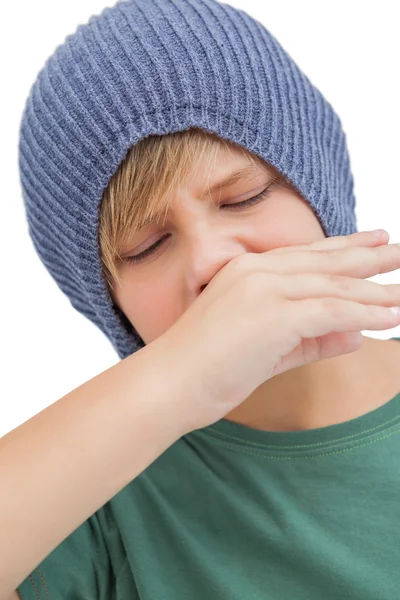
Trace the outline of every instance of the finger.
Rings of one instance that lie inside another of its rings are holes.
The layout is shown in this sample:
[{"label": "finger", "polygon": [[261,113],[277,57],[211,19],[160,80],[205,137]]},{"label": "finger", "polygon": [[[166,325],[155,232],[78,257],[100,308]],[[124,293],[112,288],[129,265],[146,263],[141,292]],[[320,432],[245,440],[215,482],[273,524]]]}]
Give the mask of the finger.
[{"label": "finger", "polygon": [[279,290],[287,300],[297,300],[307,298],[322,298],[331,297],[351,300],[365,304],[370,304],[390,307],[391,306],[400,306],[400,284],[389,284],[383,285],[372,281],[337,275],[327,275],[324,273],[300,273],[296,274],[291,274],[290,277],[280,277],[278,282]]},{"label": "finger", "polygon": [[296,332],[300,339],[318,337],[334,332],[355,332],[366,330],[379,330],[392,328],[400,324],[400,313],[393,312],[391,308],[373,305],[367,305],[349,300],[328,297],[320,299],[311,298],[287,302],[284,308],[286,318],[290,321],[288,325]]},{"label": "finger", "polygon": [[310,244],[311,249],[338,249],[348,247],[361,245],[364,246],[375,246],[389,243],[390,235],[384,230],[378,230],[382,233],[375,235],[375,232],[359,232],[346,236],[334,236]]},{"label": "finger", "polygon": [[365,232],[358,232],[345,236],[332,236],[309,244],[297,245],[292,245],[274,249],[269,251],[269,253],[283,253],[290,252],[294,250],[304,249],[306,247],[313,250],[336,249],[360,245],[365,246],[376,246],[389,243],[390,235],[384,230],[379,230],[383,232],[379,236],[375,236],[373,232],[363,231]]},{"label": "finger", "polygon": [[314,362],[331,358],[356,351],[361,347],[363,340],[362,332],[335,332],[314,338],[305,339],[289,353],[281,359],[275,368],[272,376],[278,375],[286,371]]},{"label": "finger", "polygon": [[273,254],[268,252],[261,254],[254,255],[255,268],[272,273],[281,274],[320,273],[342,275],[350,277],[367,278],[386,272],[392,271],[400,268],[400,244],[391,244],[377,247],[369,247],[357,246],[325,251],[313,252],[307,247],[303,247],[294,253]]}]

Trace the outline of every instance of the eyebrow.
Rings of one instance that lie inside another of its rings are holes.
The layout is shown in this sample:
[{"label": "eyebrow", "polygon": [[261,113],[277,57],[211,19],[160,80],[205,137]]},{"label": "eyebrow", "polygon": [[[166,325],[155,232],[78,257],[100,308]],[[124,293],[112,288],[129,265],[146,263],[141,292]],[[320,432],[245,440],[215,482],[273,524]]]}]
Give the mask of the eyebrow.
[{"label": "eyebrow", "polygon": [[243,178],[249,178],[251,174],[257,174],[259,171],[259,169],[253,165],[249,165],[242,168],[229,174],[229,175],[222,180],[216,183],[211,187],[207,190],[210,194],[214,194],[219,191],[235,183]]}]

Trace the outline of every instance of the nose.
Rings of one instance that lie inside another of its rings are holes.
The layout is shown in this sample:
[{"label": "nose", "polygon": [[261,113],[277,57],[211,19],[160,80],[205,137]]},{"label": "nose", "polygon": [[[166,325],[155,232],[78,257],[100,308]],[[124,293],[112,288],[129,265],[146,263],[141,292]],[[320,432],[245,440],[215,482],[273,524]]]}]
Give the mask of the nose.
[{"label": "nose", "polygon": [[231,234],[226,232],[221,233],[213,232],[208,229],[202,228],[202,231],[198,231],[195,235],[192,235],[185,250],[186,258],[185,263],[187,284],[191,295],[197,296],[206,288],[208,284],[217,274],[222,269],[232,260],[239,255],[244,254],[247,250],[241,242]]}]

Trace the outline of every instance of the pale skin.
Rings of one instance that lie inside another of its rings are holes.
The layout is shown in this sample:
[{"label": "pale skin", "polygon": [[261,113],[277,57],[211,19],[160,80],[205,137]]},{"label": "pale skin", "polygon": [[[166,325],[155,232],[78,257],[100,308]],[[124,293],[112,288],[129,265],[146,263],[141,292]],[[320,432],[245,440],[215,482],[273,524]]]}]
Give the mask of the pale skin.
[{"label": "pale skin", "polygon": [[[113,296],[115,301],[147,344],[166,332],[197,297],[218,272],[232,259],[247,252],[260,253],[282,247],[308,244],[325,238],[324,231],[310,206],[293,187],[289,189],[276,183],[271,186],[268,196],[252,206],[234,210],[221,206],[242,202],[260,193],[268,186],[276,172],[273,168],[263,168],[217,193],[213,198],[205,194],[208,186],[218,182],[234,171],[247,165],[248,159],[234,147],[228,151],[222,147],[211,170],[206,157],[196,163],[184,184],[178,188],[166,221],[143,228],[122,251],[122,256],[135,256],[168,235],[160,246],[142,262],[135,264],[124,262],[118,267],[123,285],[115,288]],[[351,353],[301,366],[273,377],[260,386],[242,403],[223,418],[258,429],[273,431],[296,431],[328,426],[355,418],[382,406],[400,392],[400,341],[380,340],[363,335],[362,347]]]}]

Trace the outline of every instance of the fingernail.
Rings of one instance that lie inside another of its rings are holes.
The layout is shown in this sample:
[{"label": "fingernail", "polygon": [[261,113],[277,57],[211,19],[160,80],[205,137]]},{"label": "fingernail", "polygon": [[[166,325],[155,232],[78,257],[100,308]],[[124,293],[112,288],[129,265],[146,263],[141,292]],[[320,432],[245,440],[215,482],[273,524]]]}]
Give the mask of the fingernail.
[{"label": "fingernail", "polygon": [[387,231],[383,229],[375,229],[377,230],[373,230],[370,232],[373,236],[374,237],[378,238],[384,235],[385,234],[387,234]]}]

